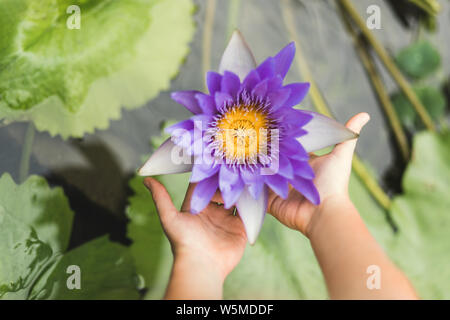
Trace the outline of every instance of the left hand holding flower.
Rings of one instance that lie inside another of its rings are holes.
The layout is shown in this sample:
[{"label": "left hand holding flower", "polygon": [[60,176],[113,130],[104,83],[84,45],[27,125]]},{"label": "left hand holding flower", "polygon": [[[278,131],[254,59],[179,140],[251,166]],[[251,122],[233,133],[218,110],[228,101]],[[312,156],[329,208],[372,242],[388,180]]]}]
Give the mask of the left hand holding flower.
[{"label": "left hand holding flower", "polygon": [[174,262],[171,279],[166,294],[165,299],[220,299],[222,295],[222,285],[226,277],[239,262],[243,254],[247,240],[243,224],[239,217],[233,215],[233,209],[228,210],[216,203],[224,203],[218,192],[207,207],[201,212],[195,215],[190,213],[191,198],[195,185],[191,184],[188,188],[181,212],[177,210],[164,186],[154,178],[146,178],[144,183],[151,192],[157,209],[162,226],[171,244],[174,257]]}]

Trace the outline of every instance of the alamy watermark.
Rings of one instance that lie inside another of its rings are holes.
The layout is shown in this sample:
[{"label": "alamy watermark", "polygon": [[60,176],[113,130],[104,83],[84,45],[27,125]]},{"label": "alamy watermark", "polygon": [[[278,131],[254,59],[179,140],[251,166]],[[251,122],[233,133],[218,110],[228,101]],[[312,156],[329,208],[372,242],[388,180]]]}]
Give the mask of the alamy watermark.
[{"label": "alamy watermark", "polygon": [[67,278],[66,285],[69,290],[80,290],[81,288],[81,268],[77,265],[69,265],[66,270],[66,273],[71,275]]},{"label": "alamy watermark", "polygon": [[367,278],[366,284],[366,287],[370,290],[380,290],[381,288],[381,268],[377,265],[371,265],[367,267],[366,272],[366,273],[371,275]]},{"label": "alamy watermark", "polygon": [[366,21],[366,25],[369,30],[380,29],[381,29],[381,10],[379,6],[377,5],[371,5],[367,7],[366,12],[369,15]]},{"label": "alamy watermark", "polygon": [[67,18],[66,24],[67,28],[71,30],[76,29],[81,29],[81,10],[79,6],[75,5],[71,5],[66,9],[66,13],[71,15]]},{"label": "alamy watermark", "polygon": [[279,145],[280,135],[278,129],[260,129],[258,132],[254,129],[225,129],[210,131],[201,129],[204,127],[202,121],[194,121],[194,130],[188,130],[180,128],[173,130],[171,139],[174,144],[170,157],[173,164],[203,164],[207,165],[218,164],[223,164],[236,165],[245,164],[250,166],[255,165],[261,165],[261,175],[272,175],[277,173],[279,168]]}]

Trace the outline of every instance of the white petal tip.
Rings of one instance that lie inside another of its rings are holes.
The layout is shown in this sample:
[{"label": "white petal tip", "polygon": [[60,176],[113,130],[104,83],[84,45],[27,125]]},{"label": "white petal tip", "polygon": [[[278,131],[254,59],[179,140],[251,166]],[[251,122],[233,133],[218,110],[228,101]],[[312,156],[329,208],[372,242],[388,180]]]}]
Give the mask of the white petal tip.
[{"label": "white petal tip", "polygon": [[179,163],[174,163],[171,158],[172,154],[172,150],[175,148],[180,148],[173,143],[169,137],[160,147],[159,147],[137,172],[139,176],[152,176],[166,174],[171,174],[188,172],[192,170],[192,164]]},{"label": "white petal tip", "polygon": [[306,135],[302,136],[297,139],[300,142],[307,152],[313,152],[321,149],[330,146],[349,140],[354,139],[359,137],[359,135],[346,127],[335,120],[318,113],[309,111],[302,111],[309,113],[313,116],[312,120],[305,125],[304,128],[308,133]]},{"label": "white petal tip", "polygon": [[257,235],[256,238],[251,238],[253,239],[248,238],[248,243],[252,246],[256,243]]},{"label": "white petal tip", "polygon": [[137,170],[137,175],[142,176],[142,177],[153,176],[158,175],[158,174],[154,172],[155,171],[150,168],[146,168],[145,165],[143,166]]},{"label": "white petal tip", "polygon": [[241,81],[245,78],[248,73],[256,67],[256,62],[252,53],[248,45],[239,30],[235,30],[232,35],[230,40],[225,50],[220,63],[219,69],[219,73],[224,73],[224,71],[230,71],[238,75]]},{"label": "white petal tip", "polygon": [[267,199],[267,192],[263,191],[259,199],[255,200],[251,195],[246,187],[242,192],[242,193],[236,204],[240,217],[244,225],[247,237],[248,242],[250,245],[254,245],[257,239],[261,229],[264,219],[266,211]]}]

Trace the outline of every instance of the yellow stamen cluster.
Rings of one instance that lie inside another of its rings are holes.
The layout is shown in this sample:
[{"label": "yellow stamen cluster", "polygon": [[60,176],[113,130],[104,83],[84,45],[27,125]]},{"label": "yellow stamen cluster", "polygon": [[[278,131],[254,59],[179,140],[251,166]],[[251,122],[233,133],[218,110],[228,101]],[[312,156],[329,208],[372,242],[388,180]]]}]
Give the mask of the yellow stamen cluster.
[{"label": "yellow stamen cluster", "polygon": [[255,163],[259,154],[266,153],[267,143],[269,139],[268,134],[268,130],[270,126],[270,121],[265,113],[259,108],[255,106],[238,105],[231,108],[226,112],[217,120],[215,140],[216,144],[227,160],[242,163]]}]

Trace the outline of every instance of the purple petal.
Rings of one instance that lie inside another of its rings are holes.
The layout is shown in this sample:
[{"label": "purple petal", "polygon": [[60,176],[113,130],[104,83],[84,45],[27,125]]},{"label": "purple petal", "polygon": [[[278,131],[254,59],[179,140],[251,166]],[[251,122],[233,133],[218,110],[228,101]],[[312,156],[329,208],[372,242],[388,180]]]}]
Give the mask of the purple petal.
[{"label": "purple petal", "polygon": [[240,171],[241,177],[244,182],[246,185],[247,189],[255,200],[259,198],[264,187],[264,181],[263,177],[260,173],[260,170],[256,169],[253,171],[246,169],[241,169]]},{"label": "purple petal", "polygon": [[256,70],[252,70],[246,77],[243,82],[243,83],[242,87],[248,91],[249,92],[251,92],[253,89],[261,80],[257,71]]},{"label": "purple petal", "polygon": [[180,163],[176,162],[172,158],[172,152],[175,152],[181,149],[181,148],[174,144],[169,137],[159,148],[158,148],[138,171],[139,176],[151,176],[165,174],[170,174],[187,172],[191,171],[193,161],[189,157],[190,161]]},{"label": "purple petal", "polygon": [[304,99],[308,92],[310,87],[310,83],[294,83],[284,86],[284,88],[292,90],[289,98],[286,102],[285,105],[286,107],[290,107],[294,106],[298,104]]},{"label": "purple petal", "polygon": [[262,98],[265,98],[267,92],[268,82],[269,81],[265,80],[256,85],[252,91],[252,95],[255,96]]},{"label": "purple petal", "polygon": [[250,244],[254,244],[257,238],[262,226],[264,219],[266,211],[267,205],[267,192],[266,188],[261,194],[260,197],[255,200],[251,195],[247,188],[244,188],[236,204],[237,209],[240,217],[243,222],[245,230],[246,230],[247,238]]},{"label": "purple petal", "polygon": [[216,107],[214,98],[212,96],[201,93],[196,95],[195,96],[199,105],[204,113],[210,115],[215,114],[217,110]]},{"label": "purple petal", "polygon": [[357,138],[359,135],[355,133],[336,121],[321,114],[304,110],[303,112],[307,113],[313,116],[312,120],[310,121],[302,128],[309,132],[297,139],[302,145],[307,152],[311,152],[352,139]]},{"label": "purple petal", "polygon": [[251,70],[255,69],[256,63],[252,53],[250,49],[242,36],[239,31],[235,31],[232,36],[225,50],[220,63],[219,72],[222,73],[226,71],[230,71],[234,73],[242,80],[249,74]]},{"label": "purple petal", "polygon": [[308,132],[301,127],[292,127],[291,129],[290,127],[288,131],[287,129],[285,134],[287,137],[296,138],[307,134]]},{"label": "purple petal", "polygon": [[232,185],[238,182],[240,178],[239,173],[239,171],[230,167],[226,165],[221,165],[220,171],[219,174],[219,186],[221,191],[227,190],[231,190]]},{"label": "purple petal", "polygon": [[277,75],[274,77],[269,79],[268,82],[268,92],[279,91],[277,90],[281,89],[283,83],[283,79],[281,76]]},{"label": "purple petal", "polygon": [[220,92],[216,92],[215,95],[215,101],[217,109],[219,110],[225,106],[226,105],[228,105],[234,103],[234,100],[232,96],[226,93]]},{"label": "purple petal", "polygon": [[303,110],[301,110],[290,108],[282,108],[277,111],[276,115],[278,118],[282,118],[282,122],[286,124],[291,125],[298,127],[302,127],[310,121],[313,117],[310,113]]},{"label": "purple petal", "polygon": [[296,43],[292,42],[289,44],[280,51],[274,58],[275,64],[275,73],[278,74],[283,78],[285,77],[291,65],[295,55],[295,44]]},{"label": "purple petal", "polygon": [[196,164],[195,163],[192,169],[192,174],[190,179],[190,183],[191,182],[195,183],[210,177],[218,172],[220,168],[220,166],[216,165]]},{"label": "purple petal", "polygon": [[309,156],[305,149],[304,148],[301,143],[299,143],[296,139],[290,138],[288,138],[284,137],[280,144],[280,153],[282,153],[293,159],[302,161],[309,160]]},{"label": "purple petal", "polygon": [[279,165],[278,174],[288,179],[293,179],[294,177],[294,170],[292,165],[291,162],[288,157],[287,157],[282,154],[280,154],[279,157]]},{"label": "purple petal", "polygon": [[288,181],[283,177],[277,174],[273,174],[275,175],[269,175],[265,176],[265,181],[268,186],[277,194],[284,199],[286,199],[288,195],[289,190]]},{"label": "purple petal", "polygon": [[257,70],[259,75],[261,79],[265,79],[274,77],[275,73],[274,59],[272,57],[268,57],[263,63],[258,66],[256,70]]},{"label": "purple petal", "polygon": [[293,160],[292,158],[291,162],[293,169],[295,175],[306,179],[314,179],[315,175],[313,170],[307,161],[303,161]]},{"label": "purple petal", "polygon": [[225,71],[221,82],[221,91],[225,93],[227,93],[233,97],[237,97],[236,96],[240,87],[240,81],[238,76],[231,72],[227,71]]},{"label": "purple petal", "polygon": [[211,115],[200,114],[193,116],[189,119],[181,121],[165,129],[165,132],[169,133],[172,137],[172,141],[179,146],[183,147],[190,155],[197,155],[202,152],[204,143],[203,138],[203,132],[207,129],[208,125],[213,119]]},{"label": "purple petal", "polygon": [[203,131],[207,129],[209,125],[213,120],[213,116],[208,114],[198,114],[200,115],[195,115],[190,118],[193,122],[195,127],[201,131]]},{"label": "purple petal", "polygon": [[218,187],[218,174],[201,181],[196,185],[191,199],[191,213],[197,214],[204,210],[211,200]]},{"label": "purple petal", "polygon": [[221,85],[222,75],[221,75],[218,73],[212,71],[208,71],[206,77],[206,82],[209,92],[211,96],[214,96],[215,92],[221,90]]},{"label": "purple petal", "polygon": [[190,111],[195,114],[199,114],[202,113],[202,109],[200,107],[195,97],[196,93],[197,94],[202,92],[196,91],[178,91],[173,93],[172,92],[171,97],[173,100],[187,108]]},{"label": "purple petal", "polygon": [[165,130],[166,133],[170,134],[173,142],[177,145],[184,148],[190,155],[191,153],[190,151],[193,141],[194,122],[190,119],[186,119],[168,127]]},{"label": "purple petal", "polygon": [[280,89],[280,90],[268,94],[268,97],[271,103],[272,109],[274,111],[284,106],[290,95],[290,89]]},{"label": "purple petal", "polygon": [[194,126],[194,122],[190,119],[186,119],[181,121],[166,128],[165,129],[164,131],[167,133],[172,135],[174,133],[179,130],[188,131],[189,131],[193,130]]},{"label": "purple petal", "polygon": [[224,205],[225,209],[228,209],[235,205],[241,194],[245,186],[243,181],[238,175],[238,180],[229,188],[221,189],[221,191],[222,197],[224,201]]},{"label": "purple petal", "polygon": [[307,199],[312,203],[316,205],[320,204],[320,196],[312,180],[302,178],[298,177],[295,177],[295,179],[290,181],[290,183],[294,189],[295,189],[302,194]]}]

